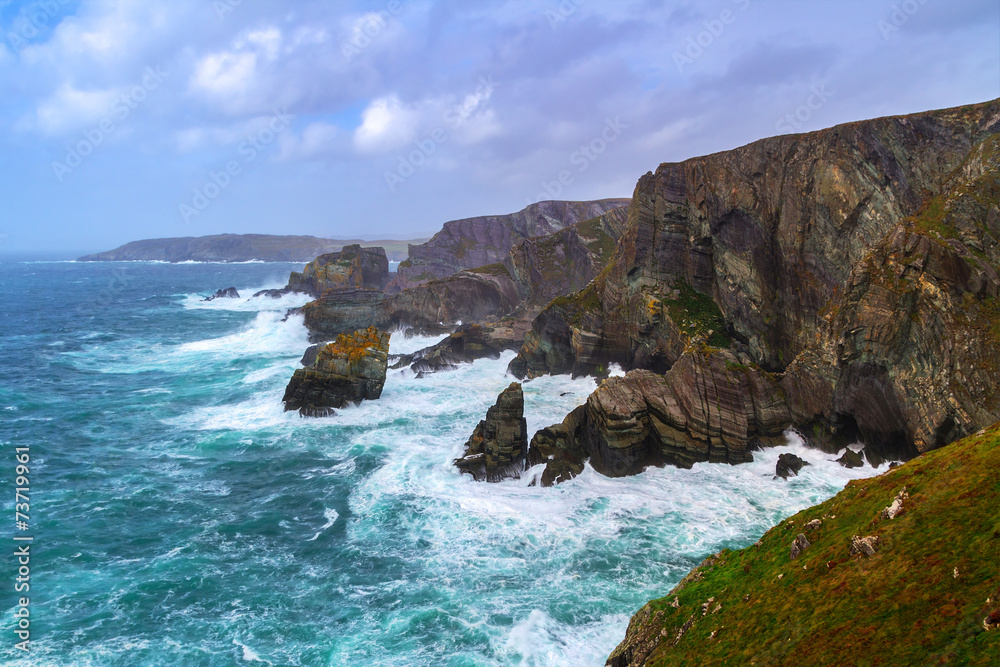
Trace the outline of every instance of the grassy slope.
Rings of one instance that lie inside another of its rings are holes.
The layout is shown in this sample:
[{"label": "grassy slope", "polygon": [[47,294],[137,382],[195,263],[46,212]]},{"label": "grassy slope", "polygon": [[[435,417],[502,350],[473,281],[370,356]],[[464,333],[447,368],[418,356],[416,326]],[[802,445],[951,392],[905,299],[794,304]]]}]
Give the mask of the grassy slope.
[{"label": "grassy slope", "polygon": [[[850,482],[842,492],[828,501],[801,512],[767,532],[756,547],[717,554],[715,565],[703,566],[664,599],[651,601],[632,622],[650,614],[638,633],[629,637],[654,649],[645,662],[652,665],[921,665],[937,664],[1000,665],[1000,630],[984,631],[983,619],[1000,605],[1000,429],[999,425],[932,452],[874,478]],[[848,555],[851,536],[879,535],[882,545],[873,558]],[[905,485],[909,495],[902,514],[892,520],[879,518],[882,511]],[[789,558],[790,544],[801,531],[812,544],[796,561]],[[695,621],[674,646],[679,630],[691,617]],[[818,529],[804,528],[813,518],[823,521]],[[701,605],[714,596],[706,616]],[[676,596],[680,608],[669,606]]]}]

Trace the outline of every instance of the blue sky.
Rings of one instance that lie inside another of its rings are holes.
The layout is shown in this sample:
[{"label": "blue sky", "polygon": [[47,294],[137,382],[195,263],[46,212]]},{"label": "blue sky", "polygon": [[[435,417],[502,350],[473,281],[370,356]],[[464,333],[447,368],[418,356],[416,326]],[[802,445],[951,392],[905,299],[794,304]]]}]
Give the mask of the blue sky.
[{"label": "blue sky", "polygon": [[238,232],[311,234],[330,237],[403,238],[432,234],[448,219],[518,210],[534,200],[629,196],[639,176],[663,163],[723,150],[776,134],[817,129],[845,121],[973,103],[1000,97],[1000,3],[995,0],[724,0],[697,2],[599,2],[595,0],[292,2],[272,0],[0,0],[0,253],[81,254],[144,238]]}]

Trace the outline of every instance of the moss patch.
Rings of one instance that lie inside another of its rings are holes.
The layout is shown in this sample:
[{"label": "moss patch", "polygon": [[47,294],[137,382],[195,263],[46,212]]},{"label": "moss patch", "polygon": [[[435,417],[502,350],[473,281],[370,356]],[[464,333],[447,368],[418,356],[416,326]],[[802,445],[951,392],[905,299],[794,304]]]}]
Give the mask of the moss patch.
[{"label": "moss patch", "polygon": [[709,346],[717,348],[730,348],[732,341],[726,333],[726,325],[721,312],[712,298],[695,290],[683,280],[679,280],[673,285],[677,295],[668,294],[664,299],[668,314],[688,339],[704,338]]}]

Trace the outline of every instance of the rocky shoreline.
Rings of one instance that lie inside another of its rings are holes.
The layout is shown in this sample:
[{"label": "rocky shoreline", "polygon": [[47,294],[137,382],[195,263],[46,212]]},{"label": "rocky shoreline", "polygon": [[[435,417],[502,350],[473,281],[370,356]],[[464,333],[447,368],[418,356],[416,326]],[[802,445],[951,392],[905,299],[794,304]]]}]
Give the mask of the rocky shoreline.
[{"label": "rocky shoreline", "polygon": [[[604,379],[584,403],[528,440],[521,383],[511,383],[475,429],[454,465],[477,480],[498,483],[540,465],[535,483],[547,486],[570,480],[588,465],[610,478],[636,474],[650,466],[690,467],[697,462],[741,464],[796,430],[810,446],[829,452],[845,450],[838,462],[847,467],[915,458],[1000,422],[1000,100],[951,109],[850,123],[817,132],[764,139],[733,150],[664,165],[640,178],[630,201],[545,202],[515,214],[455,221],[423,246],[410,246],[410,257],[391,280],[378,250],[349,249],[316,259],[286,287],[317,297],[300,309],[313,342],[339,341],[311,348],[286,391],[286,408],[318,416],[351,401],[378,398],[389,359],[387,330],[448,334],[441,342],[412,354],[392,356],[392,368],[408,368],[419,376],[516,349],[509,373],[524,382],[544,374],[604,375],[616,363],[626,374]],[[376,341],[355,364],[349,390],[341,391],[345,349],[364,336]],[[787,455],[776,461],[775,480],[793,478],[808,462]],[[609,665],[641,665],[651,653],[628,648],[613,655]],[[803,534],[797,550],[806,553],[811,539]]]}]

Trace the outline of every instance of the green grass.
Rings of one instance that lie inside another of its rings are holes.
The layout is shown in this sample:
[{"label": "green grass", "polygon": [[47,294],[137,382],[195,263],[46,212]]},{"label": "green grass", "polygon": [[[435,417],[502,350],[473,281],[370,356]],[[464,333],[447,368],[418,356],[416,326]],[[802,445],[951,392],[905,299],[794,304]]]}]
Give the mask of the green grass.
[{"label": "green grass", "polygon": [[501,263],[494,263],[471,269],[467,269],[466,272],[505,277],[509,277],[509,272],[505,265]]},{"label": "green grass", "polygon": [[727,348],[731,346],[732,340],[726,333],[725,322],[721,312],[712,298],[695,290],[683,280],[678,280],[673,287],[679,292],[679,296],[668,295],[663,301],[671,318],[689,340],[699,337],[707,337],[706,342],[709,346],[717,348]]},{"label": "green grass", "polygon": [[[1000,605],[1000,423],[996,426],[937,450],[872,479],[852,481],[834,498],[799,513],[767,532],[755,547],[716,554],[714,563],[698,568],[667,597],[653,601],[636,616],[650,615],[631,639],[652,648],[645,665],[996,665],[1000,656],[1000,630],[984,631],[983,619]],[[874,558],[848,555],[852,535],[879,535],[882,544]],[[903,487],[909,492],[901,515],[890,521],[879,516]],[[813,544],[794,561],[789,558],[790,544],[800,532]],[[674,640],[683,624],[693,618],[693,623],[675,645]],[[823,522],[817,530],[804,527],[814,518]],[[702,604],[714,597],[707,615],[702,616]],[[669,604],[677,597],[679,609]]]}]

